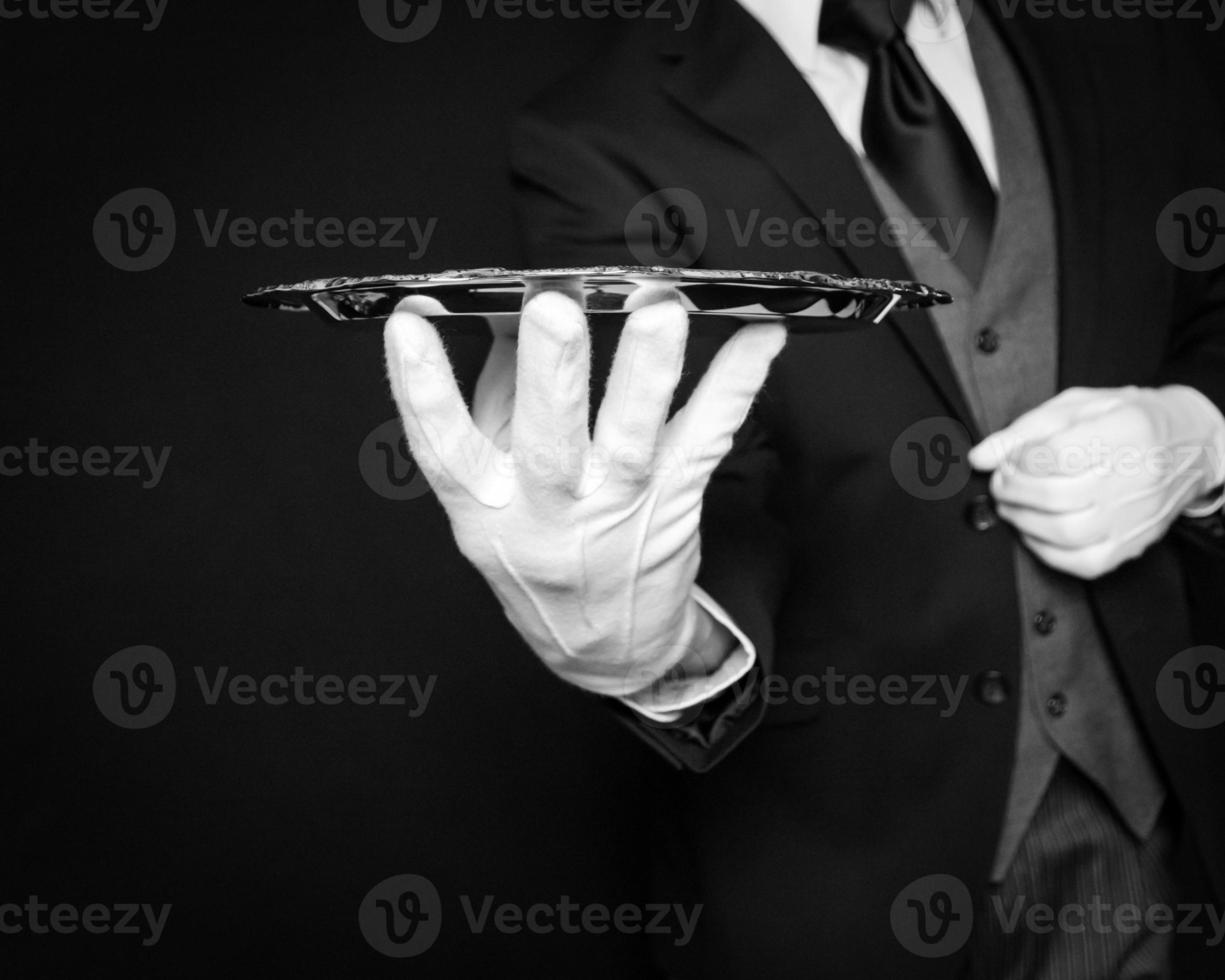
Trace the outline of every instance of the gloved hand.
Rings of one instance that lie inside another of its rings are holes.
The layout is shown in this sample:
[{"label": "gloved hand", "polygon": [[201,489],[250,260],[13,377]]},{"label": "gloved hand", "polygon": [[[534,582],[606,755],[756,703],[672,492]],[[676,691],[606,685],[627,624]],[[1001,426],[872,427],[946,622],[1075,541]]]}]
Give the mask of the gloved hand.
[{"label": "gloved hand", "polygon": [[1015,526],[1027,546],[1051,567],[1085,579],[1097,578],[1138,555],[1163,536],[1171,524],[1194,503],[1201,501],[1225,480],[1225,419],[1207,398],[1190,387],[1174,385],[1160,388],[1071,388],[1025,414],[972,449],[968,460],[976,470],[993,471],[990,486],[1000,516]]},{"label": "gloved hand", "polygon": [[508,333],[496,337],[468,414],[435,327],[417,314],[433,312],[422,300],[406,300],[387,322],[385,337],[388,373],[412,454],[447,512],[459,548],[489,582],[512,624],[551,670],[582,689],[622,697],[647,688],[705,645],[712,621],[692,596],[700,557],[699,523],[703,493],[713,471],[728,450],[787,335],[779,323],[744,326],[721,349],[684,408],[666,418],[681,371],[689,319],[671,294],[644,290],[630,298],[631,313],[624,327],[593,434],[588,435],[590,340],[583,311],[568,297],[552,292],[538,294],[524,307],[516,342]]}]

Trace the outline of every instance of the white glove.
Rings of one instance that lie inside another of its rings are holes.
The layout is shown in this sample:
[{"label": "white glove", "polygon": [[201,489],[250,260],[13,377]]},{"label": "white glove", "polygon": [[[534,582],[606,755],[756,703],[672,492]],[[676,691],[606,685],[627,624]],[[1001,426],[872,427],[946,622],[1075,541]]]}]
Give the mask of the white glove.
[{"label": "white glove", "polygon": [[[1190,387],[1176,385],[1160,388],[1071,388],[1025,414],[972,449],[968,460],[975,469],[993,472],[990,487],[1000,516],[1015,526],[1027,546],[1050,566],[1083,579],[1097,578],[1136,556],[1162,537],[1172,523],[1194,503],[1201,502],[1225,480],[1225,418],[1205,396]],[[1219,499],[1193,511],[1198,517],[1220,506]]]},{"label": "white glove", "polygon": [[668,422],[667,414],[681,371],[689,318],[671,294],[643,289],[626,304],[634,311],[624,326],[593,435],[588,435],[590,352],[587,323],[579,306],[560,293],[542,293],[527,302],[520,321],[517,345],[509,334],[498,335],[478,382],[471,416],[462,399],[437,332],[419,313],[434,312],[420,300],[406,300],[388,321],[385,334],[388,373],[411,451],[448,514],[459,548],[489,582],[511,622],[549,669],[576,686],[602,695],[627,696],[651,686],[707,644],[713,622],[693,597],[700,556],[699,523],[703,493],[716,464],[725,456],[787,335],[779,323],[744,326],[722,347],[685,407]]}]

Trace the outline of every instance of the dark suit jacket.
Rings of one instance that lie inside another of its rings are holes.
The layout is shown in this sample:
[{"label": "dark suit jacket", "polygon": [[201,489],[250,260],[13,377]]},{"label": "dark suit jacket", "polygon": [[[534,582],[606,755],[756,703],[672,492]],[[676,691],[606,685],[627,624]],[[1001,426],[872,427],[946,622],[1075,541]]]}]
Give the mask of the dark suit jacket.
[{"label": "dark suit jacket", "polygon": [[[905,884],[931,873],[953,874],[978,892],[987,879],[1009,784],[1016,730],[1020,632],[1009,528],[974,529],[966,512],[987,490],[980,475],[949,500],[930,502],[908,494],[890,474],[890,446],[915,420],[951,415],[977,434],[939,339],[925,313],[907,313],[856,332],[791,337],[757,406],[705,498],[701,582],[756,642],[763,671],[791,678],[835,668],[843,674],[968,676],[966,700],[950,718],[926,706],[765,705],[757,683],[687,728],[637,728],[683,768],[664,784],[668,807],[658,858],[664,898],[705,903],[695,946],[677,952],[674,973],[689,976],[952,976],[959,958],[924,960],[904,950],[890,930],[890,905]],[[724,210],[785,218],[881,216],[854,158],[809,87],[757,23],[731,0],[708,0],[688,32],[650,24],[630,28],[602,60],[544,94],[515,125],[512,166],[530,260],[537,265],[631,263],[625,223],[637,201],[662,188],[695,193],[707,210],[709,233],[701,254],[681,252],[675,262],[712,268],[805,269],[907,279],[902,256],[879,238],[864,247],[739,244]],[[1190,383],[1225,410],[1225,276],[1182,272],[1164,257],[1153,234],[1157,216],[1176,194],[1225,181],[1223,134],[1176,44],[1155,21],[1005,17],[985,2],[973,14],[993,17],[1033,92],[1059,211],[1060,386]],[[1195,732],[1167,718],[1154,696],[1157,673],[1193,637],[1180,550],[1173,536],[1089,587],[1092,601],[1143,728],[1186,820],[1188,851],[1225,897],[1225,728]],[[1222,547],[1204,529],[1187,529],[1206,569],[1220,568]],[[693,376],[708,351],[695,339]]]}]

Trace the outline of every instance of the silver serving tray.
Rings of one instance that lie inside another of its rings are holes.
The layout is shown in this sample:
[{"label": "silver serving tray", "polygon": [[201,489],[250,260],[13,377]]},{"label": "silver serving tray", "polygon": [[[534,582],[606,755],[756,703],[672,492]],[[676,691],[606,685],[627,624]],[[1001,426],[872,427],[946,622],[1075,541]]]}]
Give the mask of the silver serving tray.
[{"label": "silver serving tray", "polygon": [[640,287],[657,284],[673,288],[692,317],[714,317],[742,322],[783,321],[794,331],[842,330],[880,321],[892,311],[952,302],[949,294],[915,282],[843,277],[815,272],[765,272],[602,266],[598,267],[525,270],[486,268],[429,274],[324,279],[262,288],[244,297],[244,302],[252,306],[292,311],[313,311],[332,323],[358,324],[387,318],[402,298],[416,295],[434,299],[429,317],[433,322],[461,321],[485,323],[518,316],[526,298],[543,291],[558,290],[580,300],[588,315],[624,313],[627,298]]}]

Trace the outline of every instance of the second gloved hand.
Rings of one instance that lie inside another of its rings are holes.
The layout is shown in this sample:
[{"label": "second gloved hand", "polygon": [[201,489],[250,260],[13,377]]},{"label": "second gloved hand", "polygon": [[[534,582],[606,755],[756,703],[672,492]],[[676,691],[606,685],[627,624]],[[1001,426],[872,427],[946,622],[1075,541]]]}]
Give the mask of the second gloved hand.
[{"label": "second gloved hand", "polygon": [[1173,385],[1161,388],[1069,388],[984,440],[970,452],[970,462],[976,469],[992,471],[991,488],[1000,516],[1015,526],[1027,546],[1050,566],[1078,577],[1092,580],[1140,554],[1164,535],[1171,524],[1194,504],[1204,501],[1225,477],[1225,419],[1207,398],[1190,387]]}]

